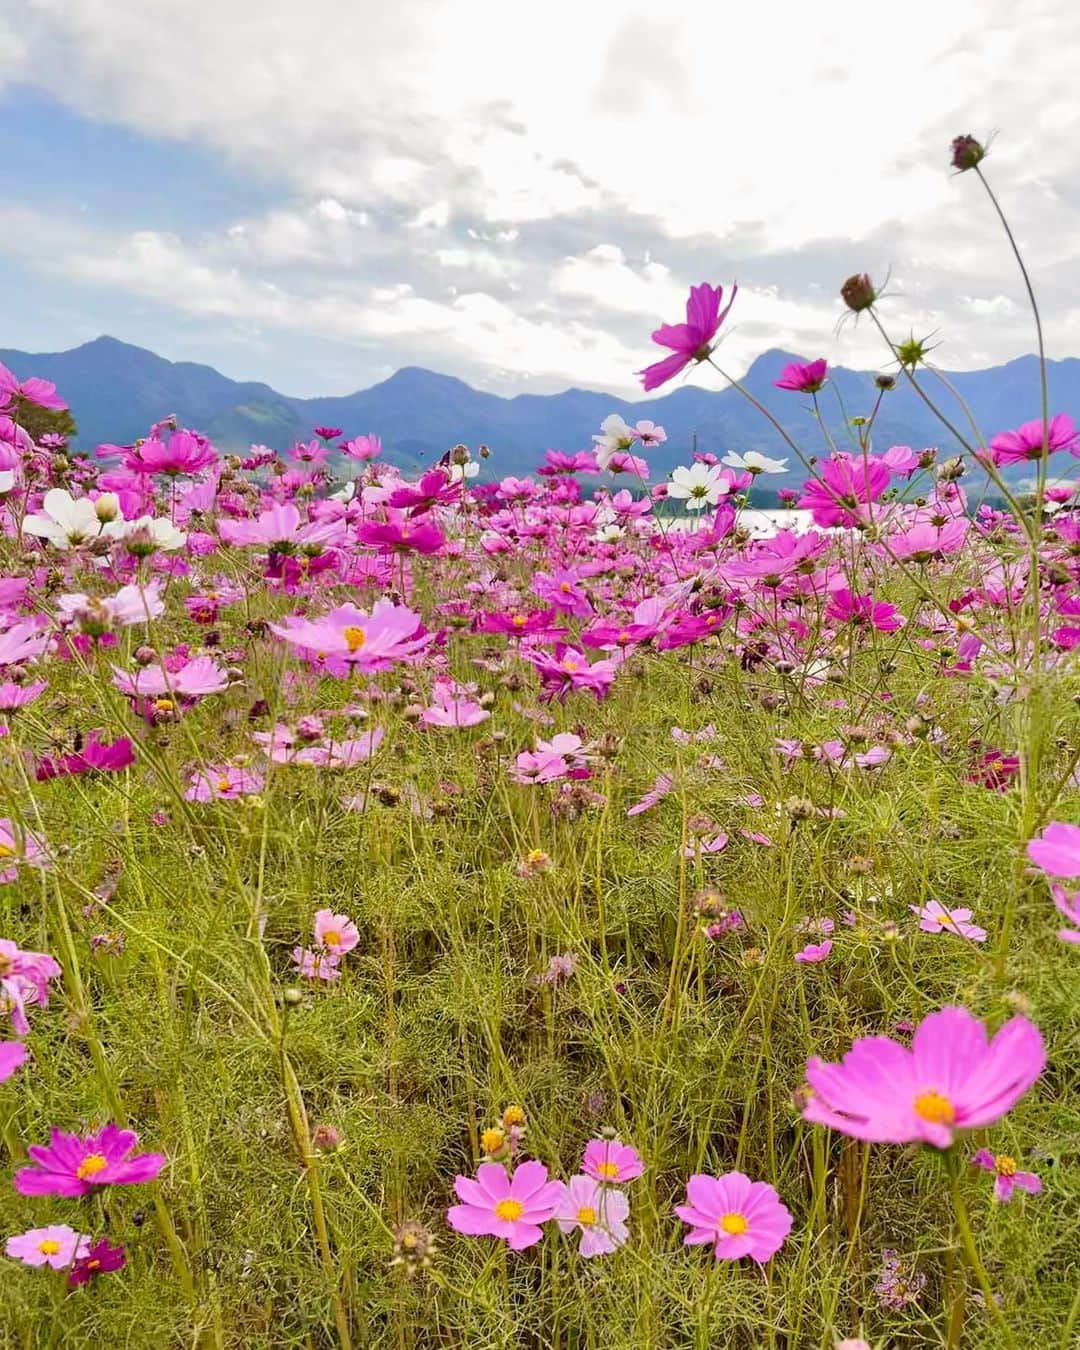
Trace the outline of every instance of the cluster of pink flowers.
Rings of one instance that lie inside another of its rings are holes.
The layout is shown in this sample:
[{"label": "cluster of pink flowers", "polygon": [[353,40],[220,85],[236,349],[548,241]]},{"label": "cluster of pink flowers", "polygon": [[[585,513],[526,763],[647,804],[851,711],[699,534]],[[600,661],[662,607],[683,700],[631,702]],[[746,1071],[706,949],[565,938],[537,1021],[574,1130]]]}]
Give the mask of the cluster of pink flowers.
[{"label": "cluster of pink flowers", "polygon": [[314,941],[312,950],[297,946],[292,954],[296,972],[302,979],[332,982],[339,979],[341,958],[359,944],[359,932],[354,922],[347,915],[334,913],[328,907],[316,912],[313,925]]}]

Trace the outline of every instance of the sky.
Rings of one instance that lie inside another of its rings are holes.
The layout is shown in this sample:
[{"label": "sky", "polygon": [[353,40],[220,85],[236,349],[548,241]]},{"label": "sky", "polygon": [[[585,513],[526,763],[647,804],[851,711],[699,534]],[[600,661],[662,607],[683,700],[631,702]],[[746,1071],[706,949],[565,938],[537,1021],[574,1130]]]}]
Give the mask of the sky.
[{"label": "sky", "polygon": [[1014,259],[977,178],[949,171],[948,142],[960,132],[993,139],[984,167],[1005,207],[1042,297],[1049,355],[1080,355],[1080,180],[1073,171],[1080,121],[1074,53],[1080,48],[1080,9],[1064,0],[909,0],[880,22],[864,1],[652,4],[629,0],[550,0],[538,6],[463,0],[0,0],[0,116],[5,174],[0,200],[0,284],[5,301],[2,346],[59,351],[106,333],[176,360],[202,360],[236,379],[262,380],[289,395],[343,394],[376,383],[404,365],[424,365],[500,395],[587,386],[633,397],[636,371],[662,354],[648,338],[657,323],[679,321],[690,283],[740,284],[721,351],[735,373],[771,346],[864,369],[886,365],[888,354],[867,323],[841,325],[840,283],[857,270],[889,284],[884,313],[894,337],[933,335],[945,369],[982,368],[1034,350],[1033,326]]}]

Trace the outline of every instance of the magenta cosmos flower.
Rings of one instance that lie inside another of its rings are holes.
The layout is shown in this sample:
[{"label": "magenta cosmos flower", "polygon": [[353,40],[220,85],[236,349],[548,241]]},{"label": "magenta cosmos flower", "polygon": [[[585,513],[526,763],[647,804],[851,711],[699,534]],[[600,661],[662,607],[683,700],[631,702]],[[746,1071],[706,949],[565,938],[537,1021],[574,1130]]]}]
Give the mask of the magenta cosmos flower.
[{"label": "magenta cosmos flower", "polygon": [[645,1170],[643,1161],[636,1149],[616,1139],[607,1140],[597,1138],[589,1141],[585,1149],[582,1164],[583,1172],[598,1181],[608,1184],[622,1184],[641,1176]]},{"label": "magenta cosmos flower", "polygon": [[112,1246],[106,1238],[102,1238],[91,1244],[87,1252],[76,1260],[67,1280],[69,1287],[76,1287],[89,1282],[102,1274],[122,1269],[126,1263],[126,1254],[123,1245]]},{"label": "magenta cosmos flower", "polygon": [[1033,1173],[1019,1170],[1015,1159],[1008,1155],[995,1155],[985,1148],[980,1150],[972,1157],[972,1164],[994,1173],[995,1177],[993,1190],[994,1198],[1001,1203],[1007,1203],[1011,1198],[1015,1189],[1018,1188],[1030,1194],[1038,1194],[1042,1189],[1042,1183],[1038,1176]]},{"label": "magenta cosmos flower", "polygon": [[7,367],[0,363],[0,407],[6,406],[14,396],[24,399],[38,406],[49,410],[60,411],[66,410],[68,406],[56,393],[56,387],[54,383],[40,377],[31,377],[21,381]]},{"label": "magenta cosmos flower", "polygon": [[832,940],[826,939],[819,944],[809,944],[793,956],[795,962],[801,964],[815,964],[825,961],[831,953],[833,945]]},{"label": "magenta cosmos flower", "polygon": [[173,476],[197,474],[215,464],[218,458],[216,452],[206,439],[183,430],[178,430],[171,435],[167,443],[155,437],[148,440],[125,456],[122,464],[134,473],[150,475],[159,473]]},{"label": "magenta cosmos flower", "polygon": [[706,283],[691,287],[686,307],[686,322],[682,324],[663,325],[652,333],[652,339],[656,344],[671,349],[673,354],[639,372],[645,391],[659,387],[679,373],[692,361],[699,362],[707,359],[711,351],[710,343],[730,310],[737,293],[737,285],[733,285],[728,305],[721,311],[723,288]]},{"label": "magenta cosmos flower", "polygon": [[553,1218],[564,1191],[563,1182],[549,1180],[547,1168],[536,1160],[521,1163],[511,1177],[500,1163],[489,1163],[479,1166],[475,1180],[461,1175],[455,1179],[455,1192],[463,1203],[451,1206],[446,1218],[454,1231],[471,1236],[489,1235],[505,1239],[512,1250],[522,1250],[539,1242],[543,1234],[539,1225]]},{"label": "magenta cosmos flower", "polygon": [[1004,1116],[1036,1081],[1045,1064],[1045,1049],[1037,1027],[1021,1015],[1012,1018],[990,1039],[982,1022],[964,1008],[953,1006],[927,1016],[916,1029],[911,1050],[883,1035],[858,1039],[839,1064],[828,1064],[814,1056],[808,1061],[806,1077],[813,1094],[802,1112],[805,1119],[869,1142],[907,1143],[921,1141],[942,1149],[951,1146],[956,1131],[987,1126]]},{"label": "magenta cosmos flower", "polygon": [[46,1227],[29,1230],[21,1234],[8,1237],[5,1246],[6,1255],[33,1267],[46,1265],[58,1270],[69,1266],[78,1258],[84,1257],[88,1251],[88,1238],[66,1225],[51,1225]]},{"label": "magenta cosmos flower", "polygon": [[909,909],[920,917],[920,930],[933,933],[948,932],[975,942],[984,942],[987,936],[987,931],[971,923],[972,911],[968,908],[949,909],[936,900],[931,900],[924,906],[909,905]]},{"label": "magenta cosmos flower", "polygon": [[792,1217],[772,1186],[763,1182],[753,1182],[741,1172],[731,1172],[717,1178],[702,1173],[691,1176],[687,1184],[687,1204],[674,1206],[675,1212],[692,1229],[684,1239],[684,1245],[713,1244],[716,1259],[732,1260],[747,1256],[761,1263],[768,1261],[782,1246],[792,1227]]},{"label": "magenta cosmos flower", "polygon": [[1080,826],[1061,822],[1054,822],[1047,825],[1039,838],[1031,840],[1027,846],[1027,856],[1047,875],[1064,878],[1080,876]]},{"label": "magenta cosmos flower", "polygon": [[822,358],[806,364],[790,363],[782,371],[779,379],[774,382],[774,387],[784,390],[805,393],[816,393],[825,385],[827,377],[827,361]]},{"label": "magenta cosmos flower", "polygon": [[581,1256],[587,1258],[610,1253],[629,1239],[629,1231],[625,1221],[629,1214],[629,1202],[622,1191],[603,1186],[590,1176],[578,1175],[571,1178],[564,1189],[555,1211],[555,1217],[561,1232],[567,1235],[580,1228],[581,1236],[578,1250]]},{"label": "magenta cosmos flower", "polygon": [[1015,463],[1043,458],[1044,442],[1048,454],[1063,449],[1073,449],[1080,444],[1080,437],[1071,418],[1065,414],[1056,414],[1045,427],[1041,420],[1029,421],[1018,428],[993,437],[989,444],[989,455],[995,465],[999,467]]},{"label": "magenta cosmos flower", "polygon": [[837,452],[820,466],[820,479],[814,479],[803,485],[803,493],[798,502],[799,509],[810,509],[815,524],[824,527],[858,525],[862,518],[862,508],[878,499],[889,486],[891,478],[889,467],[879,458],[871,455],[854,457],[846,452]]},{"label": "magenta cosmos flower", "polygon": [[22,1168],[15,1173],[14,1186],[23,1195],[59,1195],[69,1197],[86,1195],[97,1187],[116,1184],[136,1184],[153,1180],[165,1165],[167,1158],[161,1153],[147,1153],[128,1157],[138,1142],[138,1134],[109,1123],[98,1133],[84,1138],[52,1128],[49,1146],[33,1145],[26,1150],[34,1165]]}]

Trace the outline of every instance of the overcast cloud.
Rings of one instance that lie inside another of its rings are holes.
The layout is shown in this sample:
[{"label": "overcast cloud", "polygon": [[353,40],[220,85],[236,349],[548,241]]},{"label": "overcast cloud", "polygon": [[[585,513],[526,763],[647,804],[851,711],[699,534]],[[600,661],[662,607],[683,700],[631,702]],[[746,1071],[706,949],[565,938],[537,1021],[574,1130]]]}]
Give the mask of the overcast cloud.
[{"label": "overcast cloud", "polygon": [[883,358],[866,325],[836,329],[839,284],[851,271],[892,272],[890,311],[897,333],[938,331],[942,365],[963,369],[1001,362],[1034,348],[1018,275],[976,180],[948,172],[948,142],[957,132],[998,133],[987,168],[1004,199],[1044,298],[1051,355],[1080,354],[1080,189],[1074,169],[1080,122],[1074,55],[1080,47],[1080,11],[1058,0],[913,0],[893,12],[890,34],[866,3],[683,4],[668,15],[635,0],[555,0],[529,7],[479,0],[303,0],[0,0],[0,90],[18,171],[0,196],[0,250],[7,322],[1,345],[59,350],[103,332],[296,394],[345,393],[417,363],[503,394],[581,385],[632,394],[657,321],[678,319],[690,282],[740,283],[724,357],[737,370],[772,345],[868,368]]}]

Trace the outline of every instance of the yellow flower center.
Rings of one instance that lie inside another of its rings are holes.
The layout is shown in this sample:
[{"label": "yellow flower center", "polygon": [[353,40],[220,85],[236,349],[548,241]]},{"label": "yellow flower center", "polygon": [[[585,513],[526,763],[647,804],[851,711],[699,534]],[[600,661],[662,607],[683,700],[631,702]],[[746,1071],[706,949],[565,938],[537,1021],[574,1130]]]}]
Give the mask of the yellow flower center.
[{"label": "yellow flower center", "polygon": [[167,713],[173,711],[175,706],[172,699],[165,697],[155,698],[154,705],[155,710],[161,713]]},{"label": "yellow flower center", "polygon": [[366,634],[364,629],[355,625],[347,625],[341,632],[350,653],[355,652],[363,646],[366,640]]},{"label": "yellow flower center", "polygon": [[86,1156],[79,1165],[76,1171],[77,1178],[84,1180],[97,1174],[107,1167],[107,1160],[103,1155],[95,1153]]},{"label": "yellow flower center", "polygon": [[502,1122],[505,1127],[509,1128],[515,1125],[522,1125],[525,1121],[525,1110],[519,1105],[511,1104],[506,1107],[503,1113]]},{"label": "yellow flower center", "polygon": [[485,1154],[492,1155],[500,1151],[505,1142],[505,1136],[502,1130],[495,1128],[490,1128],[483,1131],[481,1138],[481,1144]]},{"label": "yellow flower center", "polygon": [[536,866],[546,861],[548,856],[543,850],[537,849],[531,849],[527,855],[526,860],[530,865]]},{"label": "yellow flower center", "polygon": [[723,1215],[718,1226],[727,1234],[732,1235],[741,1235],[747,1232],[749,1226],[747,1221],[740,1213],[733,1212]]},{"label": "yellow flower center", "polygon": [[524,1205],[518,1200],[508,1198],[499,1201],[495,1207],[495,1216],[502,1220],[512,1222],[519,1219],[524,1211]]},{"label": "yellow flower center", "polygon": [[567,594],[571,592],[572,588],[571,583],[565,581],[560,584],[559,588],[562,593]]},{"label": "yellow flower center", "polygon": [[328,946],[336,946],[340,944],[341,938],[340,932],[333,930],[328,930],[323,935],[324,944]]},{"label": "yellow flower center", "polygon": [[1017,1171],[1017,1163],[1010,1155],[999,1155],[994,1160],[995,1169],[998,1175],[1003,1176],[1012,1177]]},{"label": "yellow flower center", "polygon": [[567,658],[561,663],[564,670],[569,673],[576,673],[579,668],[578,662],[571,658]]},{"label": "yellow flower center", "polygon": [[45,1239],[38,1244],[38,1251],[45,1255],[53,1255],[59,1253],[60,1249],[60,1243],[54,1239]]},{"label": "yellow flower center", "polygon": [[5,858],[15,856],[15,852],[14,848],[6,844],[0,843],[0,858]]},{"label": "yellow flower center", "polygon": [[230,790],[231,786],[230,780],[226,777],[219,778],[219,780],[217,785],[219,792],[224,793]]},{"label": "yellow flower center", "polygon": [[597,1221],[597,1212],[595,1208],[591,1206],[581,1206],[577,1212],[577,1221],[584,1226],[594,1225]]},{"label": "yellow flower center", "polygon": [[939,914],[934,917],[940,926],[955,926],[956,922],[951,915],[945,914]]},{"label": "yellow flower center", "polygon": [[619,1171],[618,1165],[610,1161],[605,1161],[596,1165],[596,1172],[605,1179],[613,1179],[618,1177]]},{"label": "yellow flower center", "polygon": [[954,1106],[947,1097],[935,1091],[929,1091],[917,1097],[914,1103],[914,1110],[918,1116],[930,1123],[951,1125],[955,1120],[956,1114]]},{"label": "yellow flower center", "polygon": [[512,621],[512,625],[518,628],[522,628],[526,625],[528,621],[525,615],[518,614],[513,616]]},{"label": "yellow flower center", "polygon": [[631,636],[628,630],[622,630],[617,637],[617,641],[621,643],[626,643],[630,641]]},{"label": "yellow flower center", "polygon": [[86,1267],[89,1271],[94,1271],[99,1269],[101,1265],[100,1259],[95,1258],[87,1260]]}]

